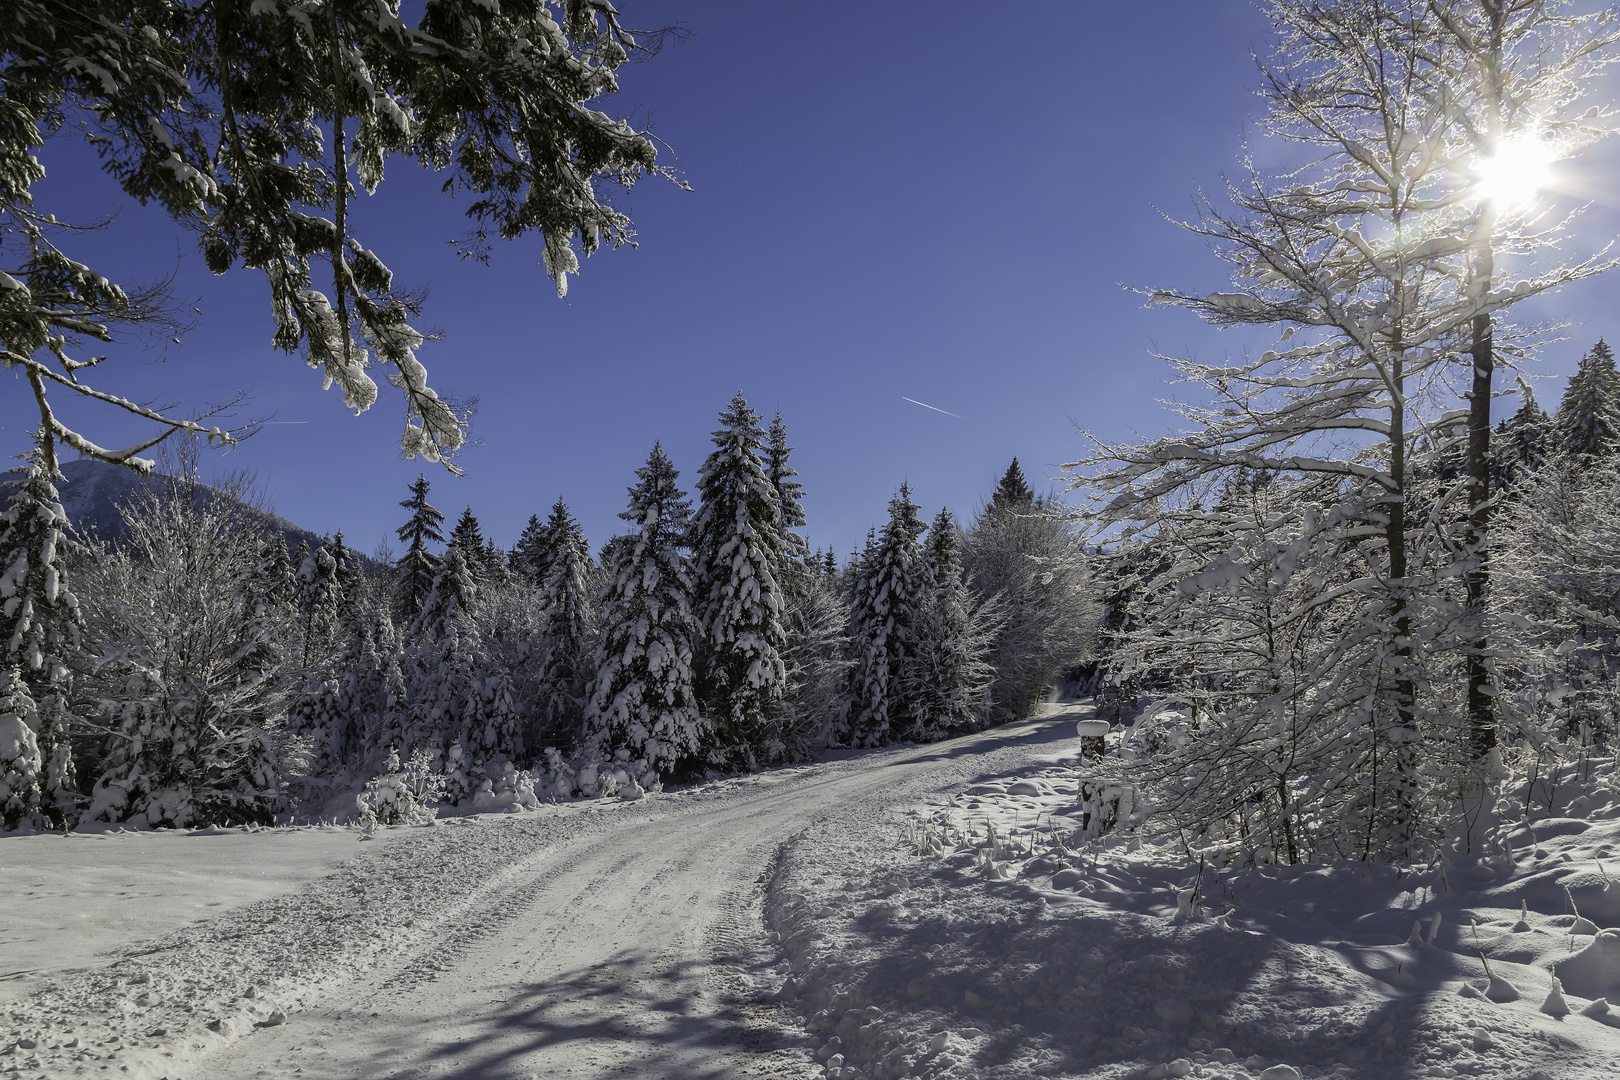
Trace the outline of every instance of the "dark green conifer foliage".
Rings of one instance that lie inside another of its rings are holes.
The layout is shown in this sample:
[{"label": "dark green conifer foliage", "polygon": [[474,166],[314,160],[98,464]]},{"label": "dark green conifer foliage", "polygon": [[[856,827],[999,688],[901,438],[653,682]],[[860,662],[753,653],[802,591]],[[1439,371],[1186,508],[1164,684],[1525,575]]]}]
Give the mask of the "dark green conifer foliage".
[{"label": "dark green conifer foliage", "polygon": [[1034,500],[1034,495],[1026,480],[1017,458],[1015,457],[999,482],[992,496],[990,508],[993,512],[1004,513],[1017,513],[1031,507]]},{"label": "dark green conifer foliage", "polygon": [[545,524],[535,515],[531,515],[512,554],[512,570],[536,585],[543,585],[549,575],[548,555],[550,542]]},{"label": "dark green conifer foliage", "polygon": [[553,507],[544,530],[550,544],[544,559],[549,571],[542,589],[542,637],[544,651],[538,739],[534,744],[573,748],[582,735],[587,686],[595,671],[593,660],[594,604],[589,581],[594,567],[582,528],[560,497]]},{"label": "dark green conifer foliage", "polygon": [[1511,492],[1542,467],[1551,451],[1552,421],[1537,402],[1528,384],[1520,382],[1524,399],[1519,409],[1499,423],[1492,441],[1493,466],[1492,489]]},{"label": "dark green conifer foliage", "polygon": [[1569,380],[1555,421],[1559,448],[1580,461],[1589,462],[1620,450],[1620,380],[1612,350],[1602,339],[1581,360],[1577,371]]},{"label": "dark green conifer foliage", "polygon": [[428,543],[443,543],[443,514],[426,501],[430,485],[424,476],[420,476],[410,487],[410,497],[399,504],[411,513],[406,523],[397,530],[398,539],[407,546],[396,568],[395,607],[397,617],[403,625],[415,619],[432,588],[439,561],[428,549]]}]

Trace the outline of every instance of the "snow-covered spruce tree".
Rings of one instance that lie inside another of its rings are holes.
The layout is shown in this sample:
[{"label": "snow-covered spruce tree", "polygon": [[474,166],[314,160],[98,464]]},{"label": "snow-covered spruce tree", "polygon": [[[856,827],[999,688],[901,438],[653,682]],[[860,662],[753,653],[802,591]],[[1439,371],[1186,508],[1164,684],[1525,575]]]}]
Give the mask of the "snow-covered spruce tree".
[{"label": "snow-covered spruce tree", "polygon": [[106,736],[87,815],[88,819],[172,827],[270,822],[283,805],[274,729],[283,714],[287,689],[275,645],[279,629],[246,609],[247,588],[263,567],[254,516],[228,488],[225,497],[203,495],[196,480],[194,456],[177,476],[166,476],[136,492],[122,508],[127,541],[85,563],[81,593],[86,649],[96,660],[81,691],[95,702]]},{"label": "snow-covered spruce tree", "polygon": [[975,604],[963,580],[960,552],[962,534],[949,510],[943,507],[929,526],[922,560],[928,578],[913,626],[913,657],[901,668],[900,691],[912,719],[903,736],[916,741],[927,741],[974,730],[987,723],[986,697],[995,674],[986,659],[1001,619],[999,602]]},{"label": "snow-covered spruce tree", "polygon": [[978,604],[995,603],[997,614],[986,613],[996,627],[986,659],[995,672],[986,707],[989,723],[998,724],[1026,717],[1049,690],[1059,685],[1066,673],[1092,655],[1100,609],[1090,578],[1082,540],[1070,526],[1067,509],[1043,498],[1034,498],[1021,511],[1015,503],[999,510],[992,500],[963,538],[961,557],[968,586]]},{"label": "snow-covered spruce tree", "polygon": [[323,660],[338,623],[340,600],[337,563],[325,546],[309,553],[305,544],[299,550],[303,554],[294,573],[294,599],[300,637],[300,664],[308,671]]},{"label": "snow-covered spruce tree", "polygon": [[38,829],[48,825],[47,809],[51,805],[44,790],[46,777],[45,761],[34,727],[37,708],[17,666],[13,665],[0,673],[0,832],[21,828]]},{"label": "snow-covered spruce tree", "polygon": [[[1280,348],[1237,366],[1172,361],[1185,378],[1206,388],[1212,404],[1180,407],[1193,430],[1137,447],[1106,447],[1079,465],[1098,494],[1097,521],[1137,526],[1145,543],[1166,523],[1198,532],[1203,482],[1241,468],[1275,477],[1285,490],[1319,488],[1321,501],[1269,517],[1231,558],[1215,565],[1216,542],[1202,549],[1219,574],[1193,581],[1205,568],[1181,563],[1192,591],[1258,588],[1265,561],[1306,550],[1352,559],[1349,594],[1327,590],[1301,605],[1290,626],[1329,600],[1357,605],[1335,623],[1346,634],[1293,675],[1299,700],[1347,702],[1346,710],[1322,716],[1343,731],[1333,770],[1309,772],[1312,785],[1359,789],[1367,809],[1361,857],[1402,857],[1450,824],[1462,764],[1495,740],[1489,709],[1478,709],[1484,628],[1472,603],[1470,621],[1455,619],[1453,583],[1461,573],[1475,595],[1485,523],[1476,510],[1472,435],[1467,474],[1436,490],[1420,493],[1417,484],[1445,481],[1445,469],[1414,469],[1414,457],[1424,446],[1441,453],[1457,419],[1438,379],[1459,352],[1513,357],[1524,345],[1495,320],[1514,303],[1603,268],[1591,261],[1533,270],[1522,279],[1478,271],[1482,255],[1529,261],[1546,240],[1520,213],[1465,181],[1486,176],[1470,125],[1487,121],[1452,80],[1468,60],[1449,44],[1462,4],[1322,4],[1277,0],[1268,7],[1280,38],[1265,78],[1266,133],[1311,151],[1315,163],[1273,180],[1256,175],[1230,191],[1234,212],[1207,206],[1191,230],[1213,241],[1240,291],[1208,295],[1163,291],[1154,302],[1188,307],[1216,325],[1276,326]],[[1161,776],[1197,776],[1197,790],[1175,787],[1176,805],[1208,823],[1210,843],[1239,843],[1245,824],[1221,819],[1238,795],[1215,769],[1181,768],[1167,757]],[[1279,698],[1252,690],[1198,725],[1174,753],[1197,756],[1239,732],[1274,722]],[[1535,128],[1564,132],[1559,116],[1574,106],[1568,88],[1553,87]],[[1457,682],[1468,688],[1470,732],[1455,727]],[[1516,79],[1548,60],[1525,55]],[[1296,824],[1317,809],[1306,804],[1293,812]],[[1324,835],[1313,850],[1330,850],[1334,839]],[[1219,511],[1206,527],[1227,528]]]},{"label": "snow-covered spruce tree", "polygon": [[902,690],[906,667],[915,657],[915,631],[920,611],[932,587],[932,576],[924,561],[919,539],[925,528],[905,483],[889,502],[889,518],[864,562],[854,585],[849,621],[849,633],[853,662],[850,687],[851,745],[881,747],[915,724],[916,719]]},{"label": "snow-covered spruce tree", "polygon": [[[544,267],[561,294],[584,254],[628,240],[631,222],[600,195],[605,182],[627,188],[643,175],[662,174],[651,139],[593,106],[618,89],[618,70],[634,52],[655,52],[658,35],[640,43],[620,25],[611,3],[547,0],[496,8],[455,2],[429,4],[412,26],[392,6],[365,0],[313,9],[258,5],[127,4],[119,0],[85,0],[66,9],[43,0],[14,0],[0,19],[0,70],[9,118],[0,147],[0,247],[18,258],[3,269],[30,297],[0,312],[6,366],[20,365],[48,429],[81,452],[150,470],[136,448],[108,452],[67,428],[50,409],[47,390],[54,383],[151,422],[159,432],[208,429],[135,404],[155,393],[107,394],[86,386],[88,361],[71,358],[80,337],[110,341],[116,320],[141,325],[142,300],[40,241],[48,228],[79,216],[51,202],[34,151],[47,140],[83,132],[128,196],[163,207],[178,224],[195,232],[209,269],[221,274],[240,262],[268,279],[277,348],[304,351],[357,413],[374,404],[380,391],[368,368],[381,363],[405,400],[404,453],[442,459],[462,442],[463,418],[430,389],[417,353],[424,336],[411,326],[420,304],[395,286],[388,266],[352,234],[354,181],[368,194],[381,185],[388,160],[411,159],[445,175],[446,189],[472,194],[467,209],[476,229],[463,254],[484,259],[489,238],[541,237]],[[323,262],[330,275],[325,286],[315,280]]]},{"label": "snow-covered spruce tree", "polygon": [[413,644],[407,657],[407,731],[401,751],[411,754],[426,749],[445,774],[445,799],[458,804],[474,790],[490,762],[496,758],[515,759],[524,748],[505,672],[488,662],[472,612],[478,588],[461,549],[453,545],[446,551],[432,590],[412,629]]},{"label": "snow-covered spruce tree", "polygon": [[584,721],[588,685],[594,673],[596,620],[590,579],[595,568],[582,529],[560,497],[553,507],[545,527],[549,543],[545,558],[549,573],[541,588],[541,637],[543,648],[537,721],[539,725],[531,745],[572,749],[585,736]]},{"label": "snow-covered spruce tree", "polygon": [[799,473],[789,464],[792,448],[787,445],[787,432],[782,416],[778,410],[767,432],[763,455],[765,469],[776,493],[783,517],[780,529],[783,545],[780,582],[790,605],[807,587],[809,546],[804,537],[796,530],[804,528],[807,522],[802,503],[802,483],[796,479]]},{"label": "snow-covered spruce tree", "polygon": [[394,614],[403,624],[410,625],[422,609],[438,571],[438,559],[428,548],[428,543],[443,543],[443,514],[427,502],[429,484],[425,476],[420,476],[410,487],[410,497],[399,504],[411,513],[406,523],[398,529],[396,535],[408,547],[395,566]]},{"label": "snow-covered spruce tree", "polygon": [[1620,454],[1620,374],[1616,370],[1614,354],[1605,341],[1601,340],[1580,361],[1577,371],[1568,381],[1556,416],[1554,436],[1559,448],[1574,461],[1579,462]]},{"label": "snow-covered spruce tree", "polygon": [[1521,382],[1522,403],[1515,413],[1498,424],[1492,443],[1493,464],[1492,477],[1492,490],[1511,498],[1546,462],[1553,449],[1552,421],[1538,403],[1528,383]]},{"label": "snow-covered spruce tree", "polygon": [[601,603],[601,642],[597,655],[597,672],[589,691],[586,713],[587,744],[609,761],[620,751],[626,751],[642,784],[673,774],[678,763],[694,758],[706,741],[705,723],[697,707],[693,682],[692,574],[683,547],[689,525],[690,503],[677,485],[678,473],[657,442],[644,466],[636,471],[639,482],[629,490],[629,508],[619,516],[637,530],[611,549],[609,582]]},{"label": "snow-covered spruce tree", "polygon": [[706,459],[696,487],[701,501],[693,524],[694,596],[700,629],[697,641],[699,698],[706,716],[714,723],[715,739],[709,750],[710,763],[720,768],[750,769],[776,758],[784,749],[778,734],[767,723],[785,688],[785,672],[780,653],[786,638],[781,622],[783,599],[778,577],[784,556],[779,499],[759,455],[765,439],[756,415],[739,391],[719,418],[721,428],[713,433],[715,448]]},{"label": "snow-covered spruce tree", "polygon": [[352,754],[355,767],[376,774],[390,749],[398,750],[406,745],[408,720],[406,690],[399,639],[386,606],[379,606],[353,636],[337,677],[337,714],[345,721],[333,742],[332,758],[343,760],[345,751]]},{"label": "snow-covered spruce tree", "polygon": [[53,828],[70,827],[76,819],[79,799],[66,700],[71,680],[70,667],[80,659],[82,619],[78,599],[67,582],[66,560],[84,549],[74,540],[51,473],[46,469],[48,435],[39,433],[36,447],[6,476],[0,519],[0,663],[15,664],[34,709],[21,717],[30,727],[42,762],[40,812]]}]

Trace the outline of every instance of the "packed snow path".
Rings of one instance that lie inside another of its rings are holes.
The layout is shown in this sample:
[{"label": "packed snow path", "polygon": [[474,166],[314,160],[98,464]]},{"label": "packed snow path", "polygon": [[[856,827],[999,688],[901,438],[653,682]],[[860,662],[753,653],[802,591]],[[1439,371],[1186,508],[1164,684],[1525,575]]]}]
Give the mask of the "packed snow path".
[{"label": "packed snow path", "polygon": [[635,803],[574,804],[533,814],[445,820],[433,827],[391,831],[388,845],[297,891],[234,909],[214,921],[129,949],[111,966],[69,978],[13,1005],[5,1041],[18,1040],[7,1068],[28,1075],[202,1076],[230,1080],[299,1074],[302,1078],[452,1078],[820,1076],[798,1018],[774,1003],[786,971],[761,925],[761,891],[780,847],[830,815],[862,817],[888,838],[890,811],[1072,745],[1070,717],[1051,717],[933,746],[898,748],[712,784]]}]

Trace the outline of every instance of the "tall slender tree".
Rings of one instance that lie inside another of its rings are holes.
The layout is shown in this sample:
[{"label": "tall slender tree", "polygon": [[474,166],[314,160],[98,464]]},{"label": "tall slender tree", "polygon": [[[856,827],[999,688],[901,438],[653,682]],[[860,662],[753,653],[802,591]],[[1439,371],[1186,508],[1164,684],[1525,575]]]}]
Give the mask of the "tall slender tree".
[{"label": "tall slender tree", "polygon": [[903,484],[889,504],[889,517],[870,556],[864,559],[856,582],[850,620],[850,634],[855,663],[852,673],[852,743],[857,746],[881,746],[910,726],[912,716],[903,688],[908,666],[916,657],[916,623],[932,583],[919,540],[925,528],[910,497],[909,484]]},{"label": "tall slender tree", "polygon": [[35,711],[20,718],[30,727],[40,758],[40,815],[55,828],[74,823],[78,798],[66,703],[71,665],[80,653],[83,622],[78,601],[67,580],[67,559],[84,551],[74,539],[43,450],[41,432],[34,447],[8,475],[4,484],[4,507],[0,511],[0,663],[15,665],[25,690],[15,693],[16,701],[29,701]]},{"label": "tall slender tree", "polygon": [[545,527],[549,545],[545,557],[548,575],[542,587],[541,636],[544,648],[539,709],[540,739],[535,745],[572,747],[582,739],[587,686],[594,672],[593,660],[594,606],[590,582],[593,564],[582,528],[560,497],[553,507]]},{"label": "tall slender tree", "polygon": [[689,526],[690,503],[677,485],[678,473],[656,442],[644,466],[636,471],[639,482],[629,490],[629,508],[619,516],[635,530],[614,548],[602,610],[603,633],[585,716],[589,742],[609,759],[621,748],[651,776],[669,775],[679,762],[696,756],[706,736],[706,725],[698,710],[694,689],[692,640],[696,624],[691,601],[691,569],[682,549]]},{"label": "tall slender tree", "polygon": [[768,715],[784,691],[785,671],[780,652],[786,638],[781,621],[783,597],[779,579],[784,554],[779,497],[760,457],[765,438],[756,414],[739,391],[719,418],[721,427],[712,434],[715,447],[706,460],[696,485],[701,501],[693,524],[694,594],[699,614],[699,696],[716,729],[715,764],[736,768],[751,768],[775,755],[779,742],[767,728]]},{"label": "tall slender tree", "polygon": [[394,598],[396,617],[405,622],[413,620],[420,611],[432,587],[438,568],[438,558],[427,548],[430,543],[443,543],[443,514],[427,502],[429,484],[424,474],[410,486],[410,497],[399,504],[411,513],[407,521],[395,533],[406,548],[397,565]]},{"label": "tall slender tree", "polygon": [[1601,339],[1580,361],[1577,371],[1569,378],[1556,418],[1556,438],[1560,449],[1577,460],[1587,462],[1620,452],[1620,378],[1612,349]]}]

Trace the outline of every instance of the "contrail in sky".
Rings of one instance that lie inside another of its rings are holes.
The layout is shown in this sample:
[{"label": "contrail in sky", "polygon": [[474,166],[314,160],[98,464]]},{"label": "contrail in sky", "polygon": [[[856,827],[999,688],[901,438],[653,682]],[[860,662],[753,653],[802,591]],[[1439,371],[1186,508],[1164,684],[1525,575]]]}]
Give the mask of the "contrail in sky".
[{"label": "contrail in sky", "polygon": [[903,400],[920,406],[927,409],[960,419],[968,419],[952,412],[947,411],[908,397],[902,396]]}]

